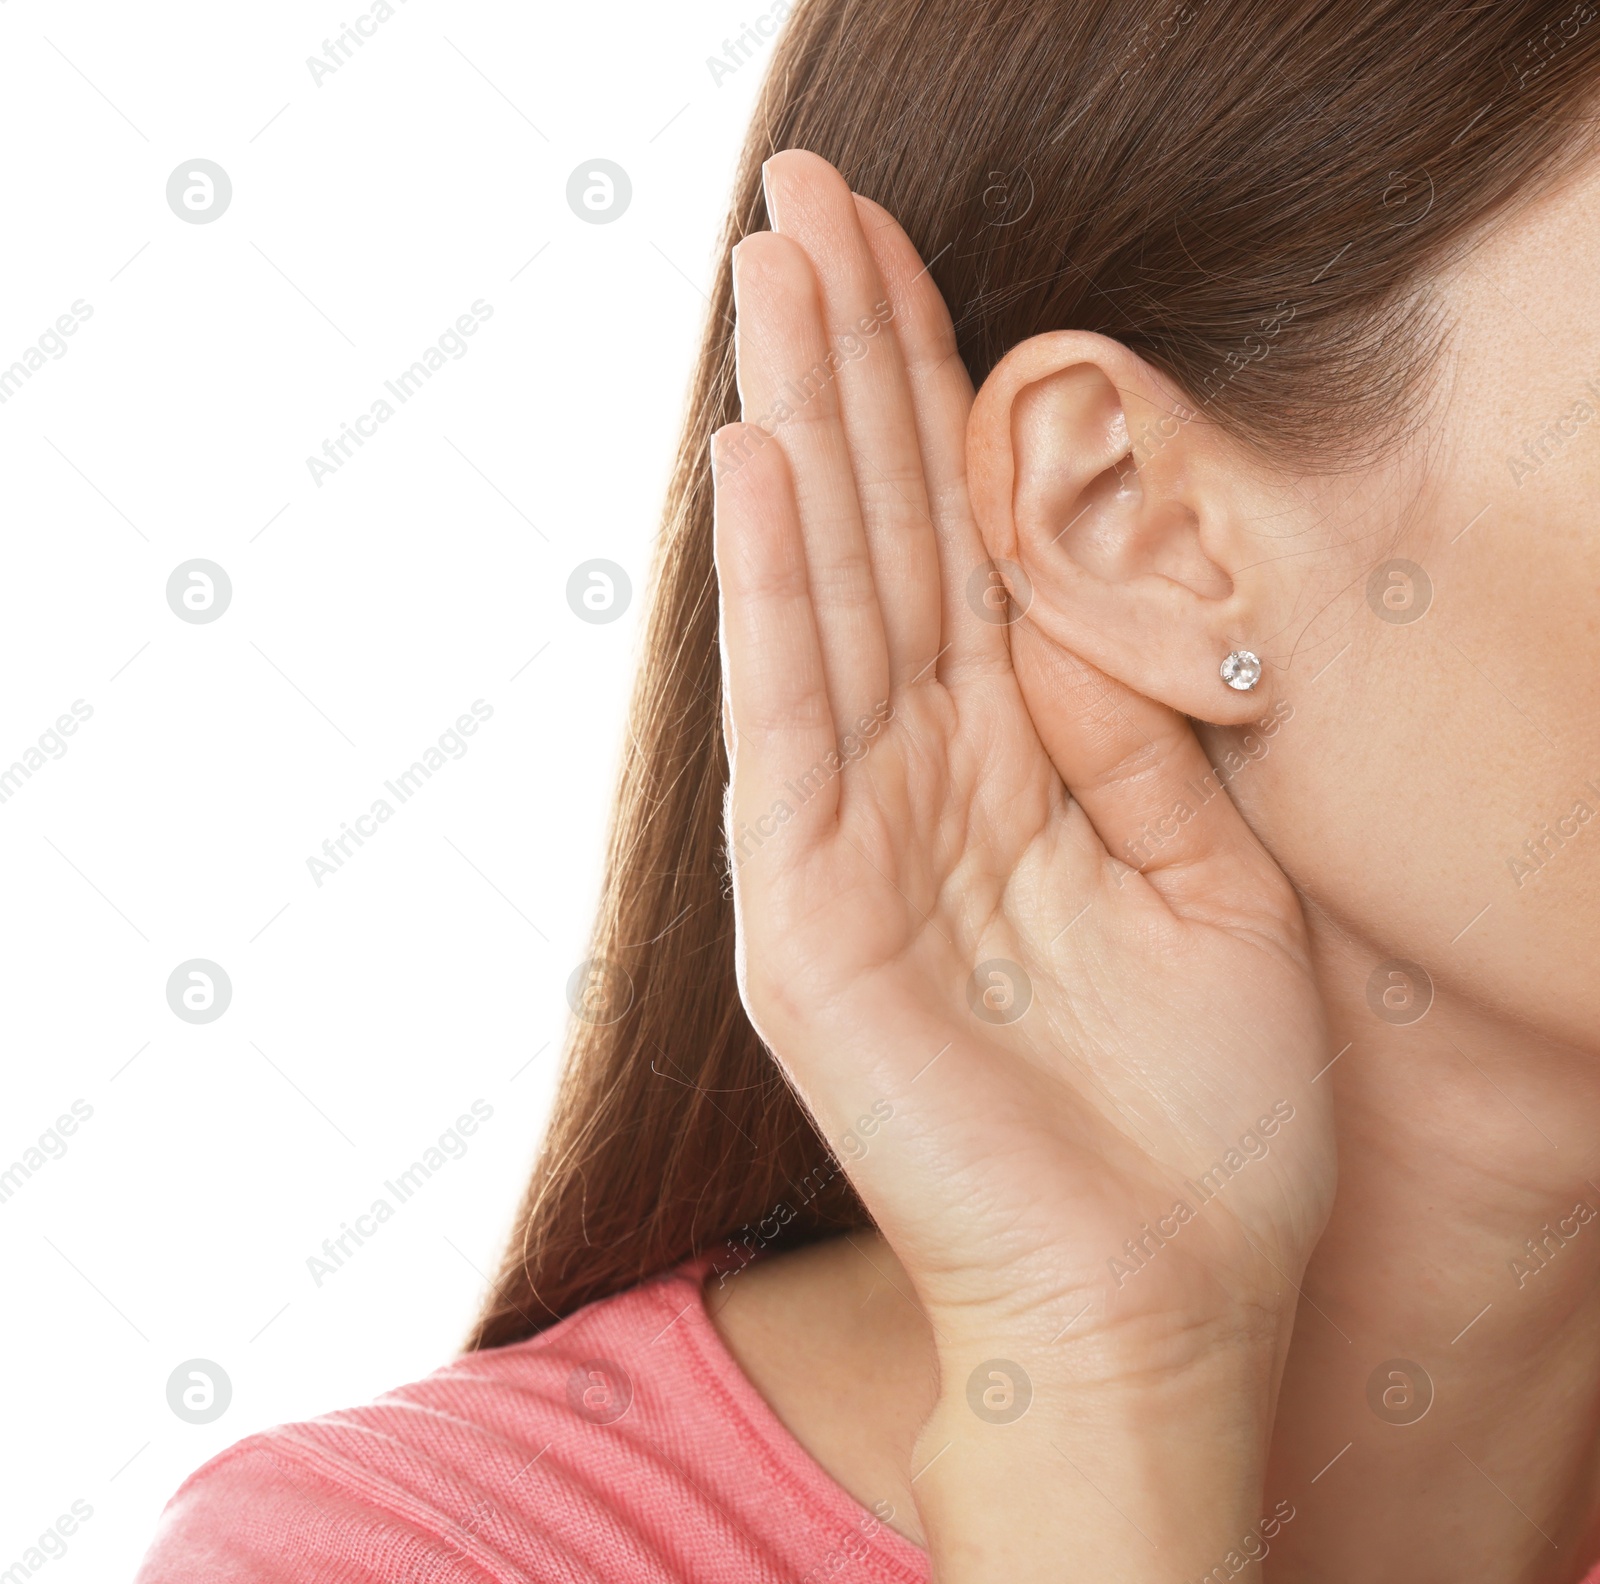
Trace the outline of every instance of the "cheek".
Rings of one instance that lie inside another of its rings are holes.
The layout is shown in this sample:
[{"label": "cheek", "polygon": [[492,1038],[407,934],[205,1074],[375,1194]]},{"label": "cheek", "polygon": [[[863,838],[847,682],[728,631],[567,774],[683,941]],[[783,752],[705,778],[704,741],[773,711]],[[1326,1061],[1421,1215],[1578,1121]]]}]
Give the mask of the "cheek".
[{"label": "cheek", "polygon": [[[1592,943],[1600,937],[1600,834],[1578,815],[1600,809],[1600,510],[1600,419],[1590,419],[1565,443],[1559,468],[1553,463],[1519,487],[1504,483],[1485,516],[1442,559],[1438,636],[1457,671],[1438,691],[1441,733],[1463,780],[1451,801],[1463,808],[1459,860],[1475,878],[1489,864],[1482,904],[1493,902],[1474,952],[1503,965],[1496,976],[1508,996],[1507,971],[1523,973],[1528,991],[1562,1003],[1592,973]],[[1473,836],[1484,842],[1481,859],[1464,845]],[[1589,1028],[1598,999],[1591,982]],[[1459,945],[1472,944],[1479,925]]]},{"label": "cheek", "polygon": [[1338,921],[1349,944],[1349,980],[1357,1017],[1365,1015],[1368,971],[1399,958],[1426,965],[1437,998],[1484,1004],[1550,1038],[1588,1048],[1600,1019],[1600,976],[1593,972],[1593,944],[1600,934],[1600,297],[1591,287],[1600,259],[1600,160],[1555,197],[1506,218],[1467,259],[1429,284],[1451,334],[1423,422],[1411,443],[1364,473],[1296,480],[1296,493],[1262,512],[1260,572],[1240,580],[1282,663],[1269,684],[1295,707],[1264,758],[1237,778],[1229,790],[1303,894]]},{"label": "cheek", "polygon": [[1593,973],[1592,944],[1600,935],[1600,590],[1600,415],[1576,431],[1556,469],[1517,485],[1503,459],[1516,419],[1489,420],[1468,410],[1453,444],[1466,461],[1441,467],[1404,535],[1373,511],[1359,543],[1376,545],[1295,659],[1281,687],[1295,712],[1273,737],[1271,751],[1232,784],[1236,799],[1298,887],[1358,936],[1365,962],[1406,959],[1426,964],[1438,994],[1472,994],[1560,1039],[1586,1041],[1600,1018],[1600,977]]}]

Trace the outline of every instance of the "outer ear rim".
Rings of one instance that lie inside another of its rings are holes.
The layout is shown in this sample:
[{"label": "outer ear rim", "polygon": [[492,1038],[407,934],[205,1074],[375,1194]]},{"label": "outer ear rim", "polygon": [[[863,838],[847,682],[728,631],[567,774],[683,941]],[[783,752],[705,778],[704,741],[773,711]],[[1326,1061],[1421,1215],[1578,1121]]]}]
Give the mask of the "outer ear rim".
[{"label": "outer ear rim", "polygon": [[1009,446],[997,447],[989,437],[1010,432],[1009,415],[1022,391],[1040,380],[1082,364],[1095,366],[1119,392],[1129,392],[1151,404],[1193,414],[1191,406],[1150,363],[1114,338],[1092,331],[1064,330],[1035,334],[1011,349],[992,369],[977,392],[968,420],[969,494],[982,530],[986,518],[1005,523],[1006,553],[1016,550],[1016,535],[1010,507],[1015,481]]}]

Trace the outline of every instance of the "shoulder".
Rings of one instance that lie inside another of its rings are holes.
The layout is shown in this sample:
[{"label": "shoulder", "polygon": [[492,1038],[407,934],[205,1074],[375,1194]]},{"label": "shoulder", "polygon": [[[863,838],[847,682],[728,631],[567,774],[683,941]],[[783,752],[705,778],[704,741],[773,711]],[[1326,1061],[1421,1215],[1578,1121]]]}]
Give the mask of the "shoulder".
[{"label": "shoulder", "polygon": [[464,1357],[367,1405],[264,1431],[234,1445],[190,1476],[171,1501],[135,1584],[543,1584],[547,1581],[656,1584],[733,1569],[731,1576],[757,1580],[803,1577],[818,1525],[835,1529],[852,1504],[797,1452],[718,1341],[702,1302],[700,1261],[587,1307],[527,1342]]}]

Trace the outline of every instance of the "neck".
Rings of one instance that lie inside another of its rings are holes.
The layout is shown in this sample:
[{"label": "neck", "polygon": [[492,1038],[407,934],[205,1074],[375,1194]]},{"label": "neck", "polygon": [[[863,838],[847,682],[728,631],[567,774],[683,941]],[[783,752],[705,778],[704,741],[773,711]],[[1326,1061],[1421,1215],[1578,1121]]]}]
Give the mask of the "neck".
[{"label": "neck", "polygon": [[1475,1576],[1569,1584],[1600,1556],[1600,1185],[1600,1060],[1441,993],[1414,1024],[1385,1023],[1368,1005],[1366,987],[1372,956],[1313,918],[1314,946],[1338,1058],[1318,1081],[1336,1086],[1341,1181],[1332,1220],[1308,1270],[1280,1403],[1267,1502],[1287,1496],[1299,1513],[1276,1547],[1290,1577],[1338,1580]]}]

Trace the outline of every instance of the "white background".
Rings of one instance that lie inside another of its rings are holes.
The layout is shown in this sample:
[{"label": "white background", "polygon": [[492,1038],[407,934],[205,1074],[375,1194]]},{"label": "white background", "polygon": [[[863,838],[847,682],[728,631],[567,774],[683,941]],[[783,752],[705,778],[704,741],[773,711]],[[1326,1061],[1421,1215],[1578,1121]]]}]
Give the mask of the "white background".
[{"label": "white background", "polygon": [[[128,1578],[171,1491],[204,1459],[257,1428],[359,1402],[445,1363],[461,1343],[505,1239],[549,1106],[566,1020],[565,980],[584,955],[650,559],[736,155],[770,47],[717,84],[706,60],[759,11],[701,0],[585,8],[404,0],[352,58],[317,84],[305,62],[369,3],[131,7],[0,0],[0,369],[11,365],[81,298],[93,314],[0,408],[0,769],[20,757],[80,698],[93,716],[0,806],[5,971],[0,1056],[0,1171],[79,1099],[94,1115],[0,1206],[5,1391],[0,1427],[0,1573],[77,1499],[94,1509],[46,1580]],[[493,1118],[320,1288],[306,1261],[477,1098]],[[320,486],[305,463],[480,298],[494,310],[466,347]],[[319,888],[306,863],[479,698],[493,718]],[[635,593],[620,621],[586,624],[566,603],[572,568],[597,556],[626,568]],[[599,156],[628,171],[634,196],[615,224],[582,223],[565,198],[573,168]],[[220,1364],[234,1395],[220,1420],[192,1426],[167,1407],[168,1375],[193,1357]],[[233,982],[227,1012],[196,1026],[168,1009],[168,975],[191,957],[220,963]],[[233,599],[215,622],[180,621],[165,598],[168,575],[194,557],[226,569]],[[215,221],[185,224],[167,205],[168,176],[199,157],[227,171],[233,199]]]}]

